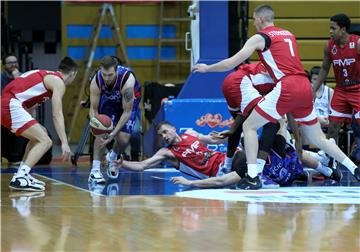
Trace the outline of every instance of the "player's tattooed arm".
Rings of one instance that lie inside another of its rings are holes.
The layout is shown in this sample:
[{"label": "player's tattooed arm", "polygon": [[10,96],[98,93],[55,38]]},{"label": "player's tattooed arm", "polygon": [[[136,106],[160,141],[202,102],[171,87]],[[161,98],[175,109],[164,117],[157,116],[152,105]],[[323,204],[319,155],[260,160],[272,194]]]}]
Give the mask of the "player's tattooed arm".
[{"label": "player's tattooed arm", "polygon": [[124,95],[123,95],[125,102],[129,102],[134,99],[134,92],[133,88],[126,88],[124,91]]}]

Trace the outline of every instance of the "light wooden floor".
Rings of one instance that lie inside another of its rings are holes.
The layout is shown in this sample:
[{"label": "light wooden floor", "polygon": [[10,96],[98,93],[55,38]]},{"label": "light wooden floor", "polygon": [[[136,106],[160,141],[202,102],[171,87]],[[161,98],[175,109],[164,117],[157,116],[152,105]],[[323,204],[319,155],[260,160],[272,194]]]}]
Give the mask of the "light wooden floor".
[{"label": "light wooden floor", "polygon": [[7,187],[11,174],[2,174],[1,179],[1,235],[1,251],[172,251],[360,251],[360,220],[359,205],[327,204],[252,203],[194,199],[171,196],[101,196],[60,183],[48,180],[45,193],[14,193]]}]

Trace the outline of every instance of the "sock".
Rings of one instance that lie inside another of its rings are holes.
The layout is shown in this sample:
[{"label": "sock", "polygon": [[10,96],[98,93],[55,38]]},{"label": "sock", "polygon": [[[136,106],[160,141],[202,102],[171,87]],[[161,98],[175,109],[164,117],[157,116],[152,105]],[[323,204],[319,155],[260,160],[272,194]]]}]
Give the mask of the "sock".
[{"label": "sock", "polygon": [[31,169],[30,167],[24,164],[20,167],[19,168],[16,175],[19,177],[23,177],[24,175],[29,173]]},{"label": "sock", "polygon": [[99,160],[93,160],[92,166],[92,170],[100,170],[101,161]]},{"label": "sock", "polygon": [[261,159],[257,159],[257,173],[262,173],[264,166],[266,162],[265,160]]},{"label": "sock", "polygon": [[358,167],[349,159],[351,158],[347,157],[340,163],[343,165],[348,169],[349,169],[352,174],[354,174],[354,170]]},{"label": "sock", "polygon": [[116,160],[118,155],[118,154],[113,151],[114,150],[111,150],[109,156],[110,160]]},{"label": "sock", "polygon": [[24,161],[21,161],[19,165],[19,169],[24,163]]},{"label": "sock", "polygon": [[248,175],[252,178],[255,178],[257,175],[258,174],[257,169],[257,164],[247,164],[248,171]]},{"label": "sock", "polygon": [[231,171],[233,158],[226,157],[225,162],[225,166],[228,171]]},{"label": "sock", "polygon": [[319,162],[317,168],[315,170],[319,172],[327,177],[331,176],[331,175],[333,171],[328,167],[324,166]]}]

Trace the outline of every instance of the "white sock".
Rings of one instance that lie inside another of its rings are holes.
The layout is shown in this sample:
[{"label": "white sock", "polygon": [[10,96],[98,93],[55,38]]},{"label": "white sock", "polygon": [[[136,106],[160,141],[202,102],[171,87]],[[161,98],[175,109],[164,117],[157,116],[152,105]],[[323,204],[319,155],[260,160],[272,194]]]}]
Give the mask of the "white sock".
[{"label": "white sock", "polygon": [[19,165],[19,169],[24,163],[24,161],[21,161]]},{"label": "white sock", "polygon": [[257,159],[257,173],[262,173],[264,166],[266,162],[265,160],[261,159]]},{"label": "white sock", "polygon": [[347,157],[340,163],[343,165],[348,169],[349,169],[352,174],[354,174],[354,170],[358,167],[349,159],[351,158]]},{"label": "white sock", "polygon": [[248,171],[248,175],[252,178],[255,178],[257,175],[258,174],[257,169],[257,164],[247,164]]},{"label": "white sock", "polygon": [[30,167],[24,164],[23,163],[21,167],[19,167],[19,168],[16,175],[20,177],[24,176],[24,175],[29,173],[31,169]]},{"label": "white sock", "polygon": [[92,166],[92,170],[100,170],[101,161],[99,160],[93,160]]},{"label": "white sock", "polygon": [[226,157],[225,161],[225,165],[226,169],[230,171],[231,170],[233,158]]},{"label": "white sock", "polygon": [[111,149],[109,156],[110,160],[116,160],[118,155],[118,154],[112,150]]},{"label": "white sock", "polygon": [[317,168],[315,170],[319,172],[327,177],[331,176],[332,172],[333,172],[330,168],[323,165],[319,162]]}]

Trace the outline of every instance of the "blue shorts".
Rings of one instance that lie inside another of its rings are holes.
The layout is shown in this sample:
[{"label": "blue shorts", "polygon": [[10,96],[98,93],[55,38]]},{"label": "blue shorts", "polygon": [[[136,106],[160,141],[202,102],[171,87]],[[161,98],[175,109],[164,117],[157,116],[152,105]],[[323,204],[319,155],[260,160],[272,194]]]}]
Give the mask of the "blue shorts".
[{"label": "blue shorts", "polygon": [[[139,106],[140,104],[140,100],[142,99],[136,99],[134,102],[130,117],[128,121],[120,131],[125,133],[132,134],[136,122],[136,118],[139,116],[140,112]],[[115,108],[112,106],[104,106],[97,112],[100,114],[104,114],[108,116],[112,119],[115,128],[120,118],[123,113],[123,109],[121,108]]]}]

